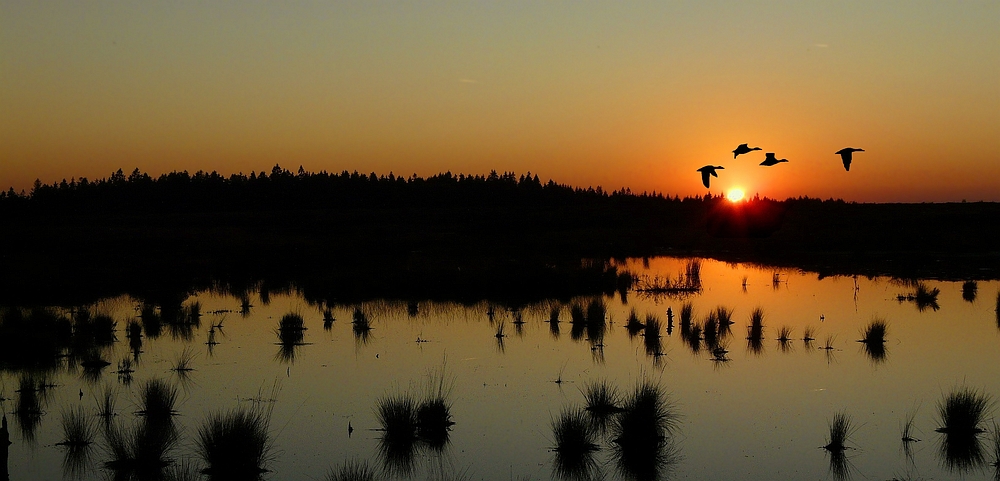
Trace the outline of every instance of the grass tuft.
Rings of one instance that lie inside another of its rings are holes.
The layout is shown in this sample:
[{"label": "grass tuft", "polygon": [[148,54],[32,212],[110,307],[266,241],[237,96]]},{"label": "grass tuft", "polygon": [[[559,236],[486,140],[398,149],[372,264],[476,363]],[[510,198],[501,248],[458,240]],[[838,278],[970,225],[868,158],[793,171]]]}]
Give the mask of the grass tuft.
[{"label": "grass tuft", "polygon": [[178,389],[174,386],[167,383],[166,381],[158,379],[153,379],[146,382],[140,390],[141,402],[142,409],[137,413],[151,420],[158,421],[168,420],[177,413],[174,409],[178,396]]},{"label": "grass tuft", "polygon": [[197,451],[207,466],[202,472],[212,475],[221,475],[229,479],[257,479],[260,474],[267,471],[266,466],[271,458],[272,443],[269,432],[272,403],[265,408],[262,403],[256,403],[248,407],[238,407],[225,412],[212,413],[198,430]]},{"label": "grass tuft", "polygon": [[835,414],[829,423],[829,434],[828,443],[823,448],[831,452],[843,452],[847,447],[847,442],[856,430],[856,428],[853,424],[851,418],[844,410]]},{"label": "grass tuft", "polygon": [[74,408],[67,408],[62,411],[61,420],[61,425],[63,432],[63,440],[56,444],[60,446],[65,446],[71,449],[85,447],[91,445],[95,437],[93,425],[89,421],[81,405]]},{"label": "grass tuft", "polygon": [[597,443],[597,434],[593,426],[588,420],[583,410],[579,409],[569,409],[562,412],[557,419],[552,422],[552,427],[554,442],[553,450],[555,454],[555,471],[558,476],[565,479],[589,479],[597,465],[593,454],[600,449]]},{"label": "grass tuft", "polygon": [[936,431],[943,433],[976,434],[984,432],[981,426],[985,421],[994,404],[987,394],[967,387],[953,390],[937,407],[941,425]]},{"label": "grass tuft", "polygon": [[646,379],[640,382],[630,396],[624,401],[621,412],[616,418],[612,430],[612,439],[616,464],[622,475],[628,479],[658,479],[663,477],[663,471],[674,462],[675,453],[669,438],[677,427],[678,417],[662,388]]}]

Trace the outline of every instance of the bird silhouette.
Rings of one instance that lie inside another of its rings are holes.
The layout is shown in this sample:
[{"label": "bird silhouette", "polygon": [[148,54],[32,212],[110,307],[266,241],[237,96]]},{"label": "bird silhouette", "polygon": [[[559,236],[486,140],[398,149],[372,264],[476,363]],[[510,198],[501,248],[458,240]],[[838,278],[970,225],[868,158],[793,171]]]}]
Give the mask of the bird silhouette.
[{"label": "bird silhouette", "polygon": [[354,430],[354,429],[352,426],[350,421],[349,420],[348,433],[350,438],[352,434]]},{"label": "bird silhouette", "polygon": [[863,152],[863,149],[853,148],[845,148],[835,152],[841,156],[846,171],[850,171],[850,166],[852,159],[853,152]]},{"label": "bird silhouette", "polygon": [[717,169],[724,169],[724,166],[717,166],[707,165],[695,170],[701,172],[703,183],[707,189],[710,183],[710,176],[718,177],[718,174],[716,172]]},{"label": "bird silhouette", "polygon": [[763,150],[759,147],[755,147],[751,148],[747,146],[749,145],[745,143],[740,145],[733,151],[734,155],[734,159],[739,155],[748,153],[752,151],[759,150]]},{"label": "bird silhouette", "polygon": [[788,159],[777,159],[774,153],[768,152],[770,153],[766,153],[766,159],[758,165],[765,166],[772,166],[784,162],[788,162]]}]

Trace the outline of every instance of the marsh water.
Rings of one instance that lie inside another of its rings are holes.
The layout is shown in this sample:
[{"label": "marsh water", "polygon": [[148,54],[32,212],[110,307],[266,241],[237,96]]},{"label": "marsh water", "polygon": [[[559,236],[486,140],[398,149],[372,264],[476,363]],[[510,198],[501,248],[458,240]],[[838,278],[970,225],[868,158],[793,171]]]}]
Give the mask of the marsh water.
[{"label": "marsh water", "polygon": [[[71,355],[46,368],[5,366],[0,375],[4,411],[10,423],[10,480],[115,478],[105,465],[110,455],[95,422],[95,441],[81,461],[69,462],[60,416],[79,406],[96,418],[103,391],[117,392],[115,423],[131,424],[139,418],[141,386],[159,378],[178,388],[175,419],[180,437],[167,456],[176,464],[199,467],[196,433],[209,414],[252,403],[269,405],[272,448],[264,479],[320,479],[347,460],[360,460],[396,479],[556,479],[553,424],[565,410],[583,406],[586,386],[605,380],[626,394],[644,379],[664,388],[677,423],[669,435],[669,451],[654,474],[663,479],[949,479],[993,479],[991,423],[984,423],[979,456],[946,451],[937,408],[951,390],[967,387],[998,400],[1000,393],[1000,333],[996,308],[1000,283],[818,276],[798,271],[697,259],[657,258],[622,261],[618,267],[636,274],[638,281],[622,292],[517,305],[482,302],[473,305],[415,300],[380,300],[354,304],[309,302],[296,291],[250,291],[238,296],[221,289],[194,293],[179,301],[180,311],[197,314],[192,322],[151,332],[148,323],[167,308],[127,297],[100,300],[93,305],[49,308],[69,320],[82,311],[110,316],[116,323],[115,339],[98,345],[95,355],[112,365],[87,370]],[[443,446],[416,448],[403,468],[386,460],[375,404],[390,394],[422,394],[437,387],[442,370],[453,423]],[[700,327],[720,306],[732,312],[732,326],[712,340],[680,325],[684,304],[692,306],[692,326]],[[636,475],[616,464],[612,442],[604,436],[587,476],[612,480]],[[837,412],[847,412],[853,423],[844,458],[831,463],[828,423]],[[17,415],[24,378],[41,385],[36,416]],[[279,321],[290,312],[304,319],[303,337],[281,345]],[[654,315],[661,324],[659,340],[625,328],[633,310],[641,321]],[[875,349],[859,341],[866,326],[879,318],[888,324],[885,342]],[[748,340],[751,313],[758,307],[763,313],[761,337]],[[574,324],[574,311],[603,316],[601,326]],[[141,336],[130,337],[125,329],[130,320],[146,327]],[[903,422],[912,415],[911,443],[901,442]],[[133,362],[131,376],[118,374],[123,359]],[[358,319],[370,322],[370,330],[358,328]],[[783,327],[789,331],[788,341],[778,341]],[[186,357],[189,371],[175,370]]]}]

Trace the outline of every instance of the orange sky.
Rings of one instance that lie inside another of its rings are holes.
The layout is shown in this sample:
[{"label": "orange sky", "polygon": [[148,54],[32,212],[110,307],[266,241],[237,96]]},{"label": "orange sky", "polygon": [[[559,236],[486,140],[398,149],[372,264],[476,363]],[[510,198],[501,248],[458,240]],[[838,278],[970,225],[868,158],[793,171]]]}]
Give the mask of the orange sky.
[{"label": "orange sky", "polygon": [[[328,4],[220,2],[198,5],[170,2],[0,2],[0,187],[29,188],[36,177],[46,183],[72,177],[104,177],[119,168],[157,174],[174,170],[216,170],[226,173],[268,170],[276,163],[295,169],[431,175],[440,172],[531,171],[564,183],[698,195],[706,192],[695,169],[709,163],[727,166],[713,182],[713,193],[734,186],[776,198],[803,195],[865,201],[1000,200],[1000,4],[996,2],[627,2],[332,2]],[[759,167],[762,151],[733,160],[731,150],[744,141],[791,161],[771,168]],[[847,173],[833,152],[848,146],[865,148]]]}]

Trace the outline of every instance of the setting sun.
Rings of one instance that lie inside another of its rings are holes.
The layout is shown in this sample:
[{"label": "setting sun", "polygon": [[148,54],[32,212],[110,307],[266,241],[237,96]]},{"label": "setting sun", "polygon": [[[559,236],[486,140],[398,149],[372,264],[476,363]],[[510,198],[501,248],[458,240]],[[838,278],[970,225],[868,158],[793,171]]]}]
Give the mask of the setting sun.
[{"label": "setting sun", "polygon": [[734,188],[729,190],[726,196],[729,201],[734,202],[738,202],[744,198],[744,191],[738,188]]}]

